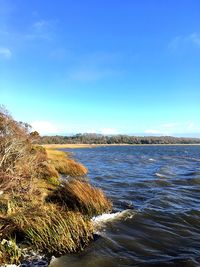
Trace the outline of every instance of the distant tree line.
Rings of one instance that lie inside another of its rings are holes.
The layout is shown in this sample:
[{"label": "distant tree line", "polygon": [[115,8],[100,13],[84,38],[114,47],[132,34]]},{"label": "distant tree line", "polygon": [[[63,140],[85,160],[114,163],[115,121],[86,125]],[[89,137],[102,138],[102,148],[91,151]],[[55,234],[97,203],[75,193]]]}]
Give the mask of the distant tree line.
[{"label": "distant tree line", "polygon": [[135,136],[123,135],[119,135],[105,136],[107,135],[84,133],[86,134],[78,134],[70,136],[58,136],[60,135],[52,136],[44,136],[40,137],[40,143],[43,144],[200,144],[200,138],[187,138],[183,137],[161,136]]}]

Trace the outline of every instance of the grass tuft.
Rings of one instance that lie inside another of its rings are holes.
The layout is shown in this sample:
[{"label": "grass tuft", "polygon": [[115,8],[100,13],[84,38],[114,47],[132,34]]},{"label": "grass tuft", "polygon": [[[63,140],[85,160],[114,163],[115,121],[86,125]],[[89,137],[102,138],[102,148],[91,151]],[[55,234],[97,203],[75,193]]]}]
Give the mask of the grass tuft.
[{"label": "grass tuft", "polygon": [[56,169],[53,164],[49,164],[48,162],[42,162],[38,167],[38,177],[45,179],[52,178],[50,177],[59,178],[59,174],[57,170]]},{"label": "grass tuft", "polygon": [[86,215],[90,217],[101,214],[107,212],[111,210],[112,206],[111,202],[107,199],[102,190],[94,187],[88,183],[88,182],[76,179],[71,179],[63,184],[55,190],[53,192],[47,199],[49,201],[60,204],[68,209],[73,210],[79,211]]},{"label": "grass tuft", "polygon": [[49,254],[53,254],[60,255],[69,252],[74,252],[82,249],[90,242],[93,237],[93,230],[91,222],[79,213],[80,212],[64,211],[60,209],[59,210],[57,206],[49,204],[41,208],[31,207],[23,212],[16,214],[10,218],[7,222],[7,227],[11,227],[16,230],[24,236],[24,240],[28,241],[36,249],[42,252]]},{"label": "grass tuft", "polygon": [[87,173],[88,172],[86,167],[85,167],[80,163],[77,162],[73,159],[68,156],[67,153],[61,151],[50,149],[46,149],[47,151],[47,156],[49,160],[50,164],[52,164],[59,173],[71,176],[72,177],[76,177],[85,176]]}]

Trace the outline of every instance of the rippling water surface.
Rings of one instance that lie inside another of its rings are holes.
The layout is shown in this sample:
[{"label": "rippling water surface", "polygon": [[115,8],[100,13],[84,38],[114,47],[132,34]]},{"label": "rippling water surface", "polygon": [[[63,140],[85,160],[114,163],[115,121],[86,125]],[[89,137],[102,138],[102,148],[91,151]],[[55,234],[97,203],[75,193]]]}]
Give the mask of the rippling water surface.
[{"label": "rippling water surface", "polygon": [[55,260],[50,267],[82,267],[155,266],[200,266],[200,146],[115,146],[113,147],[103,147],[79,149],[71,149],[75,157],[89,169],[89,176],[93,184],[102,188],[114,203],[113,215],[105,215],[96,219],[94,223],[97,225],[97,238],[85,251],[78,254],[67,255]]}]

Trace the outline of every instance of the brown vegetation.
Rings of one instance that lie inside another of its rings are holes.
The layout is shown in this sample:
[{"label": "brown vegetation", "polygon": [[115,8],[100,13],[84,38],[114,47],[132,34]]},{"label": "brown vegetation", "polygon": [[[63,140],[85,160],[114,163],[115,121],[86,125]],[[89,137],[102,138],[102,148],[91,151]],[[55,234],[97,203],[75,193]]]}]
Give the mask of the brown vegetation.
[{"label": "brown vegetation", "polygon": [[95,215],[102,214],[103,212],[111,210],[112,205],[111,204],[111,203],[105,196],[101,189],[91,186],[88,182],[80,180],[76,180],[72,179],[63,184],[55,190],[54,190],[52,194],[49,195],[47,200],[49,201],[53,201],[54,203],[58,203],[64,207],[67,207],[67,209],[74,210],[78,211],[90,217],[91,217]]},{"label": "brown vegetation", "polygon": [[72,148],[90,148],[98,146],[99,145],[85,144],[43,144],[42,146],[47,149],[57,149]]},{"label": "brown vegetation", "polygon": [[71,176],[72,177],[77,177],[84,176],[86,175],[88,171],[87,170],[82,164],[75,161],[74,159],[70,158],[70,157],[69,153],[68,155],[64,152],[56,150],[50,149],[46,149],[47,153],[47,157],[49,161],[50,165],[51,163],[59,173]]},{"label": "brown vegetation", "polygon": [[6,225],[7,229],[5,238],[13,232],[17,233],[20,237],[26,237],[26,242],[28,241],[38,250],[47,253],[51,253],[60,254],[68,252],[73,252],[83,248],[93,237],[92,235],[93,231],[91,222],[84,217],[80,213],[72,211],[64,211],[56,206],[52,204],[48,204],[41,206],[30,206],[27,208],[9,216],[6,219]]},{"label": "brown vegetation", "polygon": [[[88,170],[83,165],[77,162],[64,152],[46,149],[42,147],[33,145],[35,138],[39,136],[35,133],[31,135],[27,124],[17,122],[10,116],[6,110],[1,108],[0,111],[0,264],[9,263],[19,263],[23,256],[23,251],[20,247],[21,242],[27,246],[30,246],[43,252],[60,254],[68,252],[73,252],[82,249],[93,238],[93,230],[90,218],[95,215],[111,209],[111,204],[100,189],[92,187],[89,183],[83,180]],[[60,180],[59,173],[67,175],[69,180],[63,181]]]}]

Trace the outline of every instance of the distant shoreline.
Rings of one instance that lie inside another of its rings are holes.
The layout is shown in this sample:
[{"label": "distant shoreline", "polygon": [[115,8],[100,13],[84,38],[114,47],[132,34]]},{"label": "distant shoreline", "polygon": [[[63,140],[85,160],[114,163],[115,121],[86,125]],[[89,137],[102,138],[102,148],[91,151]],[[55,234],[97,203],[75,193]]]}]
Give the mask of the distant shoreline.
[{"label": "distant shoreline", "polygon": [[114,146],[200,146],[200,144],[42,144],[43,147],[51,149],[68,148],[93,148],[97,147]]}]

